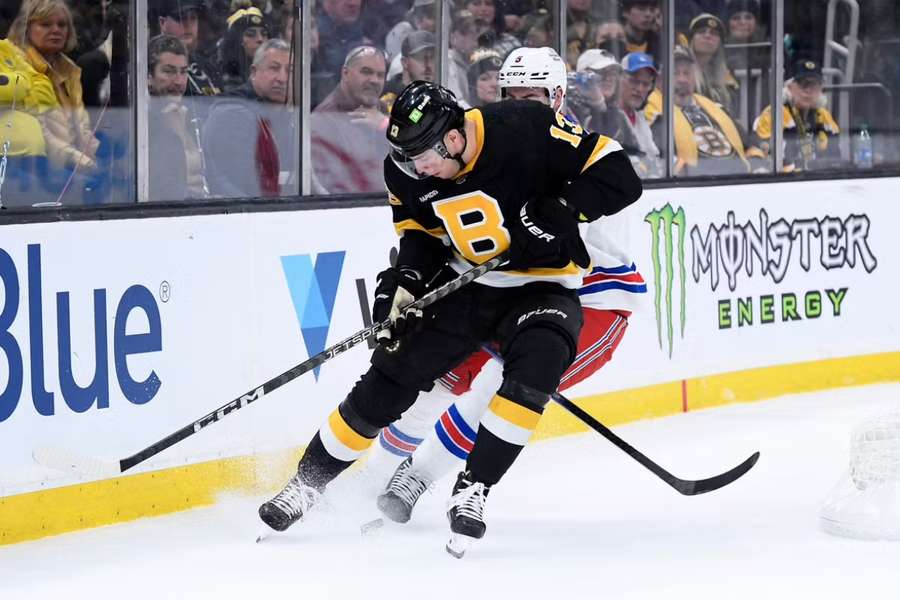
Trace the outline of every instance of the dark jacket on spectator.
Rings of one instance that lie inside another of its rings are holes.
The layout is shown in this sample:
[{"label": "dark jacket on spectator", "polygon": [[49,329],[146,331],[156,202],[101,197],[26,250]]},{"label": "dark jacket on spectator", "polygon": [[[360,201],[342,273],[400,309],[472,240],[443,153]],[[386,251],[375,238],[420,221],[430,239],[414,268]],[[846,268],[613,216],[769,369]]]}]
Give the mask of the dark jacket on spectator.
[{"label": "dark jacket on spectator", "polygon": [[295,134],[291,120],[291,112],[282,105],[270,103],[257,95],[250,82],[217,99],[203,127],[202,136],[208,183],[213,195],[233,198],[240,197],[268,197],[280,195],[279,174],[282,167],[288,168],[291,164],[292,140]]},{"label": "dark jacket on spectator", "polygon": [[343,25],[335,23],[327,13],[321,12],[317,17],[317,21],[320,41],[318,50],[311,68],[319,80],[327,78],[331,80],[328,90],[338,83],[342,66],[348,52],[356,46],[371,43],[370,39],[365,35],[362,25],[361,19],[350,25]]}]

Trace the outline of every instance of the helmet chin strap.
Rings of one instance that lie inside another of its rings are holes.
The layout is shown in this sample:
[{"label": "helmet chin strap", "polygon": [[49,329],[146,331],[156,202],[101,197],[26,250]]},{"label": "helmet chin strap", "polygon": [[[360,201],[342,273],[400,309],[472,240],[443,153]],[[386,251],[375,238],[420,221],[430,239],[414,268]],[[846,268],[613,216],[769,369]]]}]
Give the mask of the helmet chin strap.
[{"label": "helmet chin strap", "polygon": [[463,148],[459,153],[451,154],[444,143],[442,141],[435,145],[434,149],[437,151],[442,158],[455,160],[459,165],[461,171],[466,167],[466,163],[462,158],[462,154],[464,153],[467,146],[467,138],[464,127],[458,129],[463,139]]}]

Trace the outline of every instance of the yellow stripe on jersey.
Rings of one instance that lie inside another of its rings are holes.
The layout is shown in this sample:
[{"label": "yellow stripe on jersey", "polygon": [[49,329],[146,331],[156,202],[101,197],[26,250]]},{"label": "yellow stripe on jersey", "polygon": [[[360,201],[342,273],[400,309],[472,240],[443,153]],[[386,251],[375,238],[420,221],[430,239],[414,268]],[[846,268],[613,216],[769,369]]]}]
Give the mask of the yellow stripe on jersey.
[{"label": "yellow stripe on jersey", "polygon": [[431,229],[427,229],[413,219],[406,219],[394,224],[395,230],[398,236],[402,236],[405,231],[415,230],[418,231],[422,231],[436,238],[443,239],[446,235],[445,230],[441,227]]},{"label": "yellow stripe on jersey", "polygon": [[367,449],[373,443],[374,439],[367,438],[354,431],[346,422],[340,414],[338,409],[335,409],[328,418],[328,425],[331,431],[340,442],[348,448],[356,452],[361,452]]},{"label": "yellow stripe on jersey", "polygon": [[582,168],[580,173],[583,173],[592,165],[608,154],[615,151],[622,150],[621,145],[613,139],[600,135],[599,134],[598,139],[592,152]]},{"label": "yellow stripe on jersey", "polygon": [[489,411],[506,421],[521,428],[534,431],[541,417],[541,413],[529,409],[519,404],[513,402],[499,395],[494,395],[489,407]]},{"label": "yellow stripe on jersey", "polygon": [[389,192],[388,195],[388,199],[389,205],[396,206],[401,206],[402,202],[398,197],[393,194]]},{"label": "yellow stripe on jersey", "polygon": [[457,179],[469,173],[474,167],[482,151],[484,143],[484,128],[483,115],[479,109],[470,109],[465,114],[465,120],[473,122],[475,126],[475,145],[476,151],[474,156],[470,162],[465,165],[465,166],[453,179]]}]

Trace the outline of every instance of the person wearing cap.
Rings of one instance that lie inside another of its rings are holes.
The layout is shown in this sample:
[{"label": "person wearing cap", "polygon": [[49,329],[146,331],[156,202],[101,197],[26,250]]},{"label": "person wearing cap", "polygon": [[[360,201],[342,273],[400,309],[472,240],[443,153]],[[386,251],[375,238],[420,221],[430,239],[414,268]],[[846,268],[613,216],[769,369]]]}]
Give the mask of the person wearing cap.
[{"label": "person wearing cap", "polygon": [[[732,119],[719,104],[697,92],[697,80],[695,59],[689,49],[677,45],[674,52],[673,78],[674,86],[674,114],[675,162],[673,174],[677,176],[743,174],[764,168],[764,153],[755,147],[743,127]],[[664,139],[664,119],[654,119],[652,127],[657,147],[661,147]]]},{"label": "person wearing cap", "polygon": [[385,50],[391,59],[400,54],[403,40],[413,31],[428,31],[434,33],[435,29],[435,22],[436,0],[414,0],[412,7],[405,18],[396,24],[388,33],[385,38]]},{"label": "person wearing cap", "polygon": [[471,56],[478,44],[478,33],[473,14],[465,9],[453,14],[450,28],[448,78],[447,86],[456,96],[461,106],[466,109],[470,108],[467,101],[469,94],[469,87],[467,74]]},{"label": "person wearing cap", "polygon": [[619,85],[622,72],[622,68],[615,56],[606,50],[594,48],[588,50],[581,54],[576,62],[576,76],[571,79],[568,106],[583,127],[617,140],[629,152],[637,149],[637,140],[629,135],[625,116],[619,108]]},{"label": "person wearing cap", "polygon": [[658,60],[660,56],[660,40],[655,21],[659,4],[659,0],[622,0],[622,14],[625,32],[625,49],[626,53],[637,52],[643,52]]},{"label": "person wearing cap", "polygon": [[180,39],[188,51],[188,80],[185,96],[215,96],[221,93],[222,87],[221,74],[212,61],[205,59],[199,48],[199,20],[205,13],[205,6],[202,0],[153,0],[154,12],[159,33],[173,36]]},{"label": "person wearing cap", "polygon": [[[840,129],[826,106],[826,98],[823,91],[822,65],[814,59],[802,58],[793,63],[790,73],[791,77],[785,83],[783,94],[783,127],[784,171],[807,170],[826,167],[840,159],[840,153],[837,138]],[[773,120],[771,106],[767,106],[755,120],[753,130],[760,140],[760,145],[767,153],[770,149],[772,140]]]},{"label": "person wearing cap", "polygon": [[654,141],[651,129],[644,112],[649,96],[655,88],[658,71],[652,59],[648,54],[636,52],[625,55],[621,63],[624,73],[621,80],[621,91],[619,99],[619,106],[626,118],[627,126],[637,141],[640,153],[628,152],[637,173],[643,177],[658,177],[663,176],[660,151]]},{"label": "person wearing cap", "polygon": [[434,81],[435,75],[434,63],[435,57],[435,39],[434,34],[428,31],[412,31],[403,41],[401,45],[401,72],[389,78],[385,86],[382,100],[389,111],[394,100],[405,87],[416,80],[429,81]]},{"label": "person wearing cap", "polygon": [[473,107],[481,107],[487,104],[499,101],[499,90],[498,75],[503,63],[498,53],[489,49],[482,49],[475,52],[472,57],[472,61],[467,73],[469,85],[469,105]]},{"label": "person wearing cap", "polygon": [[732,115],[736,115],[739,98],[739,84],[727,66],[723,44],[725,36],[725,27],[720,18],[707,13],[696,16],[691,22],[688,36],[690,48],[697,63],[698,93],[709,98],[718,103]]},{"label": "person wearing cap", "polygon": [[219,59],[223,82],[226,92],[241,86],[248,80],[251,65],[256,51],[269,37],[268,26],[261,11],[252,6],[248,8],[239,8],[229,16],[226,22],[228,27],[219,48]]}]

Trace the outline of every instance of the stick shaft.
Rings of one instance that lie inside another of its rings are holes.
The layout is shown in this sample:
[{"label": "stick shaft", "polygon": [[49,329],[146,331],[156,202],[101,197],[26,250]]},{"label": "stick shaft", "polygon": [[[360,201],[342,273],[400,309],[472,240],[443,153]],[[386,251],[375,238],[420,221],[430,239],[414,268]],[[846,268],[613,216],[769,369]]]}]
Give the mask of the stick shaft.
[{"label": "stick shaft", "polygon": [[[233,400],[187,425],[136,453],[119,461],[120,469],[124,472],[238,410],[254,402],[303,374],[314,369],[327,361],[374,336],[380,331],[390,326],[390,320],[385,320],[360,330],[351,336],[300,363]],[[467,271],[451,281],[437,288],[410,304],[407,308],[425,308],[494,269],[504,262],[506,258],[505,252]]]}]

